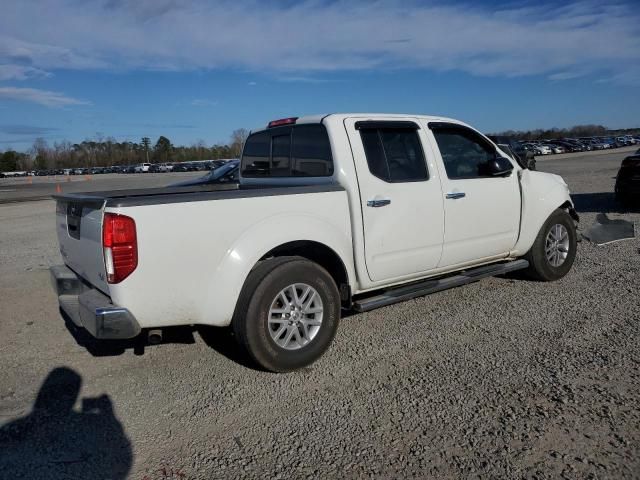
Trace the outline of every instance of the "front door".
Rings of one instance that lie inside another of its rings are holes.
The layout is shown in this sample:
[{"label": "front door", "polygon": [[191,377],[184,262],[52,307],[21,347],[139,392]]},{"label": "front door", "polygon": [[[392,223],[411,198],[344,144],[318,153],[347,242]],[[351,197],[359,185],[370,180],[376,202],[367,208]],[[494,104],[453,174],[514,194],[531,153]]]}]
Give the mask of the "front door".
[{"label": "front door", "polygon": [[420,128],[418,120],[398,121],[392,118],[371,120],[360,118],[349,118],[344,121],[351,145],[357,171],[365,240],[365,261],[369,277],[374,282],[399,279],[429,271],[437,267],[441,257],[444,225],[443,200],[438,171],[430,148],[423,148],[423,142],[428,141],[425,132]]},{"label": "front door", "polygon": [[508,254],[516,243],[519,231],[521,208],[521,199],[517,173],[514,169],[506,176],[491,176],[486,166],[496,158],[496,149],[486,138],[470,128],[455,124],[438,123],[430,125],[430,132],[433,136],[441,157],[442,187],[444,191],[445,233],[442,257],[439,266],[447,267]]}]

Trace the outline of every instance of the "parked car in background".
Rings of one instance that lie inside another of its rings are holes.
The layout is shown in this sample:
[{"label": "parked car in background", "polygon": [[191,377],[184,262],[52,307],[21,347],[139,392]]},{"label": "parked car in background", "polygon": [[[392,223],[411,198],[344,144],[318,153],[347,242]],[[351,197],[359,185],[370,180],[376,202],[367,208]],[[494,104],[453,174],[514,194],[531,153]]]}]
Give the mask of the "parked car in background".
[{"label": "parked car in background", "polygon": [[566,152],[581,152],[585,150],[583,146],[577,142],[572,141],[568,140],[559,140],[553,142],[563,147],[564,147]]},{"label": "parked car in background", "polygon": [[535,170],[536,161],[533,152],[525,151],[524,155],[519,155],[513,150],[509,144],[503,144],[497,143],[498,147],[505,153],[508,155],[522,167],[527,168],[531,170]]},{"label": "parked car in background", "polygon": [[544,145],[546,145],[550,148],[553,154],[561,154],[566,152],[565,148],[560,145],[553,143],[548,143]]},{"label": "parked car in background", "polygon": [[625,143],[623,142],[618,141],[616,138],[612,137],[606,137],[602,139],[603,143],[607,144],[610,148],[619,148],[625,146]]},{"label": "parked car in background", "polygon": [[212,170],[204,176],[198,178],[170,184],[169,187],[195,186],[198,185],[239,183],[239,160],[231,160]]},{"label": "parked car in background", "polygon": [[533,149],[526,148],[523,144],[508,136],[501,136],[489,135],[488,137],[501,148],[504,152],[508,154],[524,168],[535,170],[535,153]]},{"label": "parked car in background", "polygon": [[143,163],[136,165],[134,168],[134,172],[137,173],[147,173],[151,167],[151,163]]},{"label": "parked car in background", "polygon": [[627,156],[622,162],[616,177],[615,190],[616,199],[623,204],[636,204],[640,202],[640,154]]},{"label": "parked car in background", "polygon": [[536,154],[539,155],[548,155],[553,153],[553,152],[552,148],[548,145],[540,144],[541,145],[536,145],[534,146]]},{"label": "parked car in background", "polygon": [[170,171],[173,167],[169,168],[169,164],[165,163],[159,163],[157,164],[152,164],[149,169],[148,171],[151,173],[166,173]]},{"label": "parked car in background", "polygon": [[590,141],[584,140],[578,140],[579,143],[583,146],[584,150],[588,151],[592,151],[593,149],[593,145]]},{"label": "parked car in background", "polygon": [[175,163],[173,169],[174,172],[184,172],[193,171],[192,168],[188,162],[182,162],[178,163]]}]

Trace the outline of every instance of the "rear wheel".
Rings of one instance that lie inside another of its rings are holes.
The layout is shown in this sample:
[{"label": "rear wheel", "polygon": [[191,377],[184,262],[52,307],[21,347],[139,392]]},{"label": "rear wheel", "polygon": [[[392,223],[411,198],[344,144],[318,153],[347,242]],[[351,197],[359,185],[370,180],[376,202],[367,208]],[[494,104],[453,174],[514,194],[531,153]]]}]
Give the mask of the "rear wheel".
[{"label": "rear wheel", "polygon": [[339,292],[332,278],[326,270],[317,264],[301,257],[277,257],[262,262],[250,273],[239,299],[232,323],[235,334],[240,344],[259,365],[268,370],[276,372],[286,372],[307,366],[319,358],[328,348],[336,333],[341,308]]},{"label": "rear wheel", "polygon": [[573,220],[567,212],[558,208],[545,222],[537,236],[532,247],[525,257],[529,262],[529,266],[525,273],[531,278],[542,281],[553,281],[564,277],[570,270],[574,262],[577,248],[577,234]]}]

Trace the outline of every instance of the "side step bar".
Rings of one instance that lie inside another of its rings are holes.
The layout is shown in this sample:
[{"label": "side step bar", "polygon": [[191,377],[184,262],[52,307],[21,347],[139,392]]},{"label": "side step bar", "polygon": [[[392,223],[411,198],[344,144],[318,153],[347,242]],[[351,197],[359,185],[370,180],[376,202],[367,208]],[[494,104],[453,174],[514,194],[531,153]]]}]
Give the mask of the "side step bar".
[{"label": "side step bar", "polygon": [[523,259],[520,259],[504,263],[493,264],[462,271],[457,275],[435,279],[428,279],[420,282],[388,289],[377,295],[359,300],[353,301],[353,309],[358,312],[363,312],[375,309],[384,306],[389,305],[455,287],[478,281],[484,278],[499,275],[529,267],[528,261]]}]

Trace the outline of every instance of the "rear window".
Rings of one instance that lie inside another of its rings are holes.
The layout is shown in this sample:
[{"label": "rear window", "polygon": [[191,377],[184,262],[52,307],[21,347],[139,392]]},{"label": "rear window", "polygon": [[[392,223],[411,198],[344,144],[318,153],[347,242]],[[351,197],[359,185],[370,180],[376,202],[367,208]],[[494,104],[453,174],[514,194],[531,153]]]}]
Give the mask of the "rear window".
[{"label": "rear window", "polygon": [[331,176],[333,172],[333,164],[330,145],[325,126],[318,124],[309,124],[274,128],[251,135],[246,142],[241,161],[242,177],[316,177]]}]

